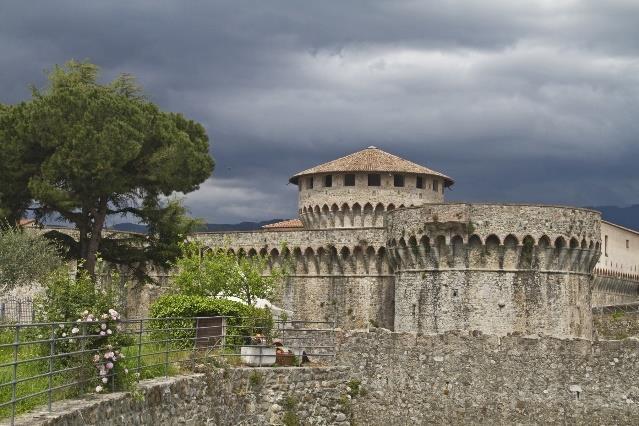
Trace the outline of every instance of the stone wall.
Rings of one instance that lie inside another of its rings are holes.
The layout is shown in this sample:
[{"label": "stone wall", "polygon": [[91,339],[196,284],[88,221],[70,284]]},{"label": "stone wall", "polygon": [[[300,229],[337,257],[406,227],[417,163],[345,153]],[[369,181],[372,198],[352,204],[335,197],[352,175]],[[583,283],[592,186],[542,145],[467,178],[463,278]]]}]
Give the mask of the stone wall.
[{"label": "stone wall", "polygon": [[635,306],[633,311],[625,312],[621,309],[613,312],[601,312],[595,309],[593,315],[593,325],[596,336],[600,339],[622,339],[633,336],[639,336],[639,312],[637,309],[639,306]]},{"label": "stone wall", "polygon": [[46,409],[19,418],[15,425],[79,426],[90,425],[168,425],[173,424],[202,425],[206,424],[219,425],[311,424],[315,425],[338,424],[349,425],[351,405],[348,396],[348,369],[338,367],[284,368],[233,368],[216,370],[210,373],[142,381],[140,388],[141,395],[134,397],[128,393],[90,395],[83,400],[70,400],[54,404],[54,412],[48,413]]},{"label": "stone wall", "polygon": [[353,378],[362,383],[353,402],[354,423],[372,425],[447,424],[637,424],[639,420],[639,340],[609,341],[568,340],[546,337],[503,337],[454,332],[438,335],[423,336],[407,333],[394,333],[380,329],[373,332],[347,332],[338,339],[338,363],[352,367]]}]

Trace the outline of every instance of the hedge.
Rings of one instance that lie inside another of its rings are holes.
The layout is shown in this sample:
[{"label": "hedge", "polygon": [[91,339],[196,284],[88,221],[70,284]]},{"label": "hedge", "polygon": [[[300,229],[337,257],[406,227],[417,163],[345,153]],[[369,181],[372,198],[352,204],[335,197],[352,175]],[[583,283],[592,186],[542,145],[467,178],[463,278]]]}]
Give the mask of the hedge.
[{"label": "hedge", "polygon": [[[234,301],[201,296],[171,294],[162,296],[153,303],[150,310],[150,316],[155,319],[164,319],[160,321],[151,321],[152,336],[153,340],[162,340],[169,339],[172,346],[185,348],[194,346],[195,329],[195,320],[183,319],[168,319],[172,318],[185,318],[215,316],[226,316],[226,346],[231,348],[247,343],[253,335],[259,333],[268,337],[273,326],[273,319],[270,310],[258,308]],[[165,330],[169,328],[185,328],[185,330]]]}]

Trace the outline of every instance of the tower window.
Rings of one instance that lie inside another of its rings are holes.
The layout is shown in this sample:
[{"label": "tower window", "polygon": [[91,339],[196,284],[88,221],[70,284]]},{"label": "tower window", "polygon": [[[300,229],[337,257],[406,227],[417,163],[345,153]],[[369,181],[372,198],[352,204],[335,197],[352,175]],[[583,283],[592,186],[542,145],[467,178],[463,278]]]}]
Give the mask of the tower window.
[{"label": "tower window", "polygon": [[438,180],[433,180],[433,185],[432,187],[434,192],[438,192],[438,188],[439,182]]},{"label": "tower window", "polygon": [[355,175],[353,174],[345,174],[344,177],[344,186],[355,186]]},{"label": "tower window", "polygon": [[423,189],[424,187],[423,177],[419,176],[417,176],[416,179],[416,188]]},{"label": "tower window", "polygon": [[609,236],[605,235],[604,240],[604,254],[607,258],[608,254],[608,237]]},{"label": "tower window", "polygon": [[404,175],[399,174],[395,174],[394,177],[394,186],[397,187],[404,187]]},{"label": "tower window", "polygon": [[326,175],[324,178],[324,186],[327,187],[332,187],[332,175]]},{"label": "tower window", "polygon": [[381,175],[379,174],[368,174],[368,186],[381,186]]},{"label": "tower window", "polygon": [[313,189],[314,185],[314,181],[313,177],[309,177],[308,182],[308,189]]},{"label": "tower window", "polygon": [[626,249],[627,249],[631,248],[629,246],[629,240],[626,240]]}]

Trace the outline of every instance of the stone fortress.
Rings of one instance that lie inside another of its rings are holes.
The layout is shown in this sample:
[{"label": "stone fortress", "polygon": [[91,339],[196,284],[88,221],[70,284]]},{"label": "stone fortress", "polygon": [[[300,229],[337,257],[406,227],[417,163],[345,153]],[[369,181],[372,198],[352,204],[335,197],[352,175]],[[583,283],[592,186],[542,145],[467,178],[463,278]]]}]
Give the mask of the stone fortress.
[{"label": "stone fortress", "polygon": [[299,218],[266,226],[262,231],[202,233],[196,236],[210,247],[223,247],[238,255],[270,255],[272,265],[287,264],[290,272],[282,291],[280,303],[298,319],[335,321],[338,326],[348,329],[367,328],[370,324],[399,332],[440,333],[452,330],[475,330],[494,335],[541,333],[561,337],[592,338],[592,307],[637,301],[639,285],[639,233],[602,220],[599,212],[586,209],[561,206],[444,202],[445,190],[455,183],[450,177],[373,147],[363,150],[298,173],[289,180],[299,188]]}]

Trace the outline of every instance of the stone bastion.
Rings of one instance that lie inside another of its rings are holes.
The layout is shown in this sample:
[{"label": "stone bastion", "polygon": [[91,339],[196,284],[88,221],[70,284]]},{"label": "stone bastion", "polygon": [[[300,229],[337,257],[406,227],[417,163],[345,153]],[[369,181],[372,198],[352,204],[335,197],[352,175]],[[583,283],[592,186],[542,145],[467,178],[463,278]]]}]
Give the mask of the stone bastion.
[{"label": "stone bastion", "polygon": [[451,330],[477,330],[497,335],[517,332],[527,334],[543,333],[548,335],[592,338],[591,294],[592,288],[592,272],[600,253],[600,213],[591,210],[553,206],[531,205],[446,203],[401,209],[388,213],[386,219],[387,247],[395,272],[395,331],[410,331],[422,333],[440,333]]}]

